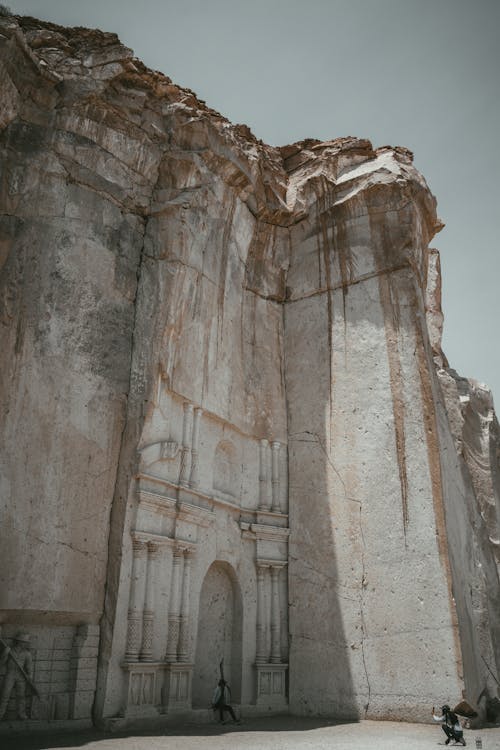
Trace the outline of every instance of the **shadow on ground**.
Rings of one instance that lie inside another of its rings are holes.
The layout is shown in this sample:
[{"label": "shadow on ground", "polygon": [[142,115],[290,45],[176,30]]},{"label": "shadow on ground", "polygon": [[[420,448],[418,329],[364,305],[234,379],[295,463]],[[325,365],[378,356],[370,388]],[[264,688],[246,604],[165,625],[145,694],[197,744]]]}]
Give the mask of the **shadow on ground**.
[{"label": "shadow on ground", "polygon": [[321,728],[335,726],[348,723],[325,719],[296,717],[285,715],[265,718],[255,718],[244,720],[239,724],[229,722],[223,725],[217,722],[204,724],[200,723],[182,723],[154,728],[141,729],[136,727],[123,731],[107,731],[95,729],[82,730],[75,733],[70,730],[54,733],[49,730],[37,732],[37,736],[19,731],[11,734],[1,734],[0,739],[1,750],[43,750],[55,748],[79,748],[95,742],[124,738],[199,737],[210,737],[229,734],[233,732],[301,732]]}]

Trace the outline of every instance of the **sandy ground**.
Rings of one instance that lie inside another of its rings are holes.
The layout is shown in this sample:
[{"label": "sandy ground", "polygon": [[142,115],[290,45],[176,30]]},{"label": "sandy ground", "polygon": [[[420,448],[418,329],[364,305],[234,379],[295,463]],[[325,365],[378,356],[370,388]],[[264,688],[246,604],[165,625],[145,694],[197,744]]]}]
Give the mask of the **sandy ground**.
[{"label": "sandy ground", "polygon": [[[435,747],[444,747],[445,737],[439,725],[407,724],[392,722],[363,721],[359,723],[336,724],[324,721],[291,717],[276,717],[267,719],[251,719],[240,725],[195,725],[185,724],[155,732],[108,733],[92,731],[54,735],[42,733],[37,737],[20,734],[0,737],[1,750],[43,750],[83,748],[87,750],[203,750],[310,750],[361,750],[369,747],[375,750],[393,750],[401,748],[408,750],[422,750]],[[481,738],[483,750],[500,750],[500,727],[478,730],[465,730],[464,734],[468,747],[476,748],[476,738]]]}]

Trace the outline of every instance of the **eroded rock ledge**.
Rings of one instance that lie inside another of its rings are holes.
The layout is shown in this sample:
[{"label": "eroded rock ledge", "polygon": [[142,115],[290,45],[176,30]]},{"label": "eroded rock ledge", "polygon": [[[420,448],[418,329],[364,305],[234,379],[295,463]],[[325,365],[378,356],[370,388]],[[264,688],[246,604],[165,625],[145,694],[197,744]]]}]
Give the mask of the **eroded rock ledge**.
[{"label": "eroded rock ledge", "polygon": [[[52,716],[34,701],[31,718],[90,721],[91,716],[110,721],[195,710],[209,702],[214,674],[208,658],[214,648],[225,654],[236,701],[249,713],[286,710],[342,717],[427,718],[428,706],[465,695],[484,715],[494,710],[500,661],[499,538],[499,432],[490,394],[451,371],[442,352],[439,255],[428,245],[440,227],[435,201],[406,148],[373,146],[367,139],[306,140],[276,149],[260,142],[245,125],[234,125],[163,74],[148,69],[112,34],[13,17],[0,19],[0,193],[2,426],[5,449],[1,616],[7,638],[22,624],[33,635],[37,679]],[[232,638],[221,642],[210,611],[224,619]],[[54,682],[54,659],[66,676]]]}]

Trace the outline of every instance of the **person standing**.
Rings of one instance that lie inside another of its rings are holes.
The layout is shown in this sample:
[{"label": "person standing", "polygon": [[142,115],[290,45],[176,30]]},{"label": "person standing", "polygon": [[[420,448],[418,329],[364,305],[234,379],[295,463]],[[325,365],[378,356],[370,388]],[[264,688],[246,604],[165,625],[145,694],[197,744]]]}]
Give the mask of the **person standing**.
[{"label": "person standing", "polygon": [[460,742],[464,746],[467,744],[463,736],[463,731],[456,713],[451,710],[449,705],[446,704],[441,707],[441,715],[436,714],[434,706],[432,710],[433,719],[438,722],[442,722],[442,728],[447,737],[445,744],[448,745],[452,739],[456,742]]},{"label": "person standing", "polygon": [[236,718],[233,708],[230,704],[231,696],[230,688],[227,682],[222,677],[219,681],[214,693],[212,701],[212,707],[214,711],[219,711],[220,721],[224,724],[224,712],[227,711],[230,715],[235,723],[240,723]]}]

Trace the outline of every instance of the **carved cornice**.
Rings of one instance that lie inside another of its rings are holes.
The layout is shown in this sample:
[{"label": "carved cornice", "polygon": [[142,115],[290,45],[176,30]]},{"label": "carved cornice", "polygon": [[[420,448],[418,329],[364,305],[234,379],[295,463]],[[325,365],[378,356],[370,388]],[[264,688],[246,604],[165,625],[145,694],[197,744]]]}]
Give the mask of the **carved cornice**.
[{"label": "carved cornice", "polygon": [[196,543],[186,540],[179,539],[175,539],[175,552],[182,554],[187,553],[192,556],[195,552],[197,547]]},{"label": "carved cornice", "polygon": [[282,569],[288,565],[288,560],[281,560],[265,558],[257,558],[255,563],[257,567],[276,568]]},{"label": "carved cornice", "polygon": [[215,522],[216,517],[213,511],[199,506],[184,502],[180,502],[178,506],[178,511],[177,520],[187,522],[203,527],[207,527]]},{"label": "carved cornice", "polygon": [[179,487],[177,484],[169,480],[144,473],[140,472],[142,473],[137,474],[136,478],[139,484],[139,490],[141,493],[144,489],[140,486],[142,481],[160,485],[168,488],[173,491],[174,496]]},{"label": "carved cornice", "polygon": [[144,543],[152,543],[161,546],[173,546],[176,542],[176,540],[170,537],[144,531],[136,530],[132,530],[131,533],[132,538],[135,542]]},{"label": "carved cornice", "polygon": [[[217,495],[212,495],[210,498],[214,505],[216,505],[229,511],[230,512],[240,514],[241,512],[241,507],[234,502],[234,498],[230,500],[224,499]],[[224,497],[230,497],[229,495]]]},{"label": "carved cornice", "polygon": [[181,555],[186,552],[189,553],[194,553],[197,547],[196,543],[189,540],[185,540],[180,538],[175,538],[167,536],[139,530],[131,530],[131,536],[134,542],[147,545],[148,544],[153,545],[173,547],[175,554]]},{"label": "carved cornice", "polygon": [[260,524],[251,523],[250,529],[255,535],[257,540],[273,541],[280,542],[287,542],[290,534],[289,528]]},{"label": "carved cornice", "polygon": [[258,673],[265,672],[286,672],[289,666],[288,663],[284,663],[278,662],[279,663],[265,662],[263,663],[257,662],[253,665]]},{"label": "carved cornice", "polygon": [[253,513],[259,517],[264,517],[270,521],[274,519],[278,519],[288,521],[288,513],[278,512],[264,509],[260,508],[250,510],[245,508],[244,511]]},{"label": "carved cornice", "polygon": [[177,500],[145,490],[140,489],[138,492],[140,507],[148,507],[157,512],[169,517],[176,517],[176,510]]}]

